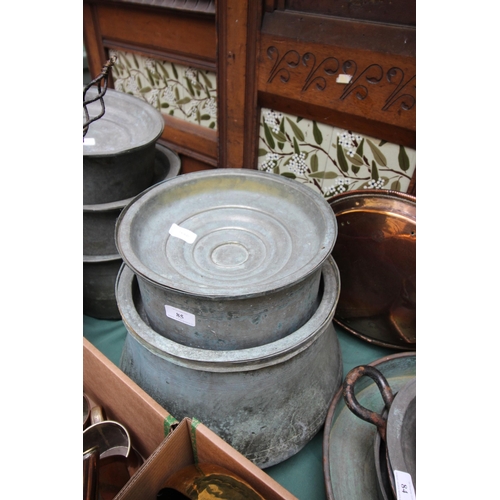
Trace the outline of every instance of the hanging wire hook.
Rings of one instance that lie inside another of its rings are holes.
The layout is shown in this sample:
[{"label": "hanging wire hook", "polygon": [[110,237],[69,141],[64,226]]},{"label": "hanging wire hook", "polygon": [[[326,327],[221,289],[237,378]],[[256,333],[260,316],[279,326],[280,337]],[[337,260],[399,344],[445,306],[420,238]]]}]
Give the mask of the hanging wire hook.
[{"label": "hanging wire hook", "polygon": [[[93,80],[84,87],[83,94],[83,107],[85,115],[85,121],[83,125],[83,137],[84,139],[90,124],[103,116],[105,112],[105,106],[103,98],[106,92],[108,85],[108,75],[116,60],[116,56],[114,56],[108,60],[103,67],[101,73]],[[96,116],[91,119],[87,107],[91,103],[98,101],[99,99],[101,106],[101,112]],[[89,100],[85,100],[87,92],[93,85],[97,85],[97,95]]]}]

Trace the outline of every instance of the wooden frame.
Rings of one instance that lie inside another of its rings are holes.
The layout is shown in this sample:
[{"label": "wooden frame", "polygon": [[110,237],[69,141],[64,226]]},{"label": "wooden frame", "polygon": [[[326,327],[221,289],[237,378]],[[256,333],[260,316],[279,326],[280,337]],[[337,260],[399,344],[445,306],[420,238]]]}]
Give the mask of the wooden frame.
[{"label": "wooden frame", "polygon": [[[175,2],[167,0],[160,2],[143,2],[96,0],[84,0],[84,41],[88,51],[89,67],[92,77],[97,76],[108,58],[107,51],[111,49],[118,50],[189,66],[216,71],[216,47],[214,6],[212,1],[196,2],[198,8],[191,2],[182,10],[173,7]],[[182,159],[183,171],[189,171],[216,167],[218,155],[217,149],[218,135],[216,131],[164,115],[165,127],[159,142],[171,148],[180,154]]]},{"label": "wooden frame", "polygon": [[[285,10],[285,1],[239,2],[237,9],[227,0],[217,2],[218,54],[218,89],[222,112],[219,121],[219,157],[223,166],[256,168],[257,162],[258,126],[262,106],[377,137],[386,141],[414,148],[416,144],[416,33],[414,26],[384,24]],[[338,73],[348,73],[353,76],[350,85],[336,84]],[[415,175],[408,190],[412,193],[417,192]],[[234,29],[242,20],[246,20],[246,29]]]},{"label": "wooden frame", "polygon": [[[84,34],[91,74],[96,76],[105,61],[107,48],[119,48],[215,71],[217,76],[218,113],[217,130],[203,130],[195,125],[167,117],[162,142],[183,155],[183,171],[217,167],[240,168],[257,168],[258,131],[261,107],[270,108],[333,126],[341,127],[407,147],[416,148],[416,33],[413,7],[401,1],[379,3],[370,10],[358,11],[358,19],[348,18],[349,2],[341,1],[334,4],[321,0],[313,5],[303,0],[218,1],[132,0],[84,0]],[[351,77],[350,83],[336,83],[340,73]],[[416,193],[416,176],[410,185],[410,192]]]}]

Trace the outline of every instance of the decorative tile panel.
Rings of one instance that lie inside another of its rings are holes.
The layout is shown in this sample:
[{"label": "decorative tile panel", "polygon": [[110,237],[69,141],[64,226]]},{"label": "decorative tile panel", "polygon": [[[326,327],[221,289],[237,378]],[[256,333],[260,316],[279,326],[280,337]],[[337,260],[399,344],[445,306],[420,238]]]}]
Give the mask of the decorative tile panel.
[{"label": "decorative tile panel", "polygon": [[164,114],[206,127],[213,129],[217,129],[217,106],[216,73],[209,71],[180,65],[169,62],[115,50],[109,50],[109,57],[116,56],[116,61],[113,67],[112,76],[115,90],[127,93],[145,100]]},{"label": "decorative tile panel", "polygon": [[346,130],[313,121],[263,108],[261,112],[259,140],[258,169],[292,178],[309,185],[318,191],[327,199],[346,191],[358,189],[388,189],[403,192],[407,192],[416,164],[416,151],[412,149]]}]

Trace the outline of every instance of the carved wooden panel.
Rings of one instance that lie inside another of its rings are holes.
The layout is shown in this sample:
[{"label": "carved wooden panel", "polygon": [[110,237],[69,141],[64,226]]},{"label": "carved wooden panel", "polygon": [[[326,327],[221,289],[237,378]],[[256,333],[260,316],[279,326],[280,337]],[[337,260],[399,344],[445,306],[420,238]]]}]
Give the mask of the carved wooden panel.
[{"label": "carved wooden panel", "polygon": [[[286,97],[356,115],[376,121],[384,122],[415,130],[416,76],[414,62],[401,56],[369,53],[365,51],[300,43],[292,43],[288,40],[278,40],[263,36],[259,58],[259,87],[261,91]],[[338,83],[338,75],[350,75],[350,84]]]},{"label": "carved wooden panel", "polygon": [[267,10],[263,16],[256,58],[258,105],[334,126],[352,130],[408,147],[415,148],[416,112],[416,32],[414,27],[381,23],[369,23],[353,19],[344,19],[334,16],[312,13],[319,5],[302,7],[308,12],[288,11],[289,2],[277,2],[265,5]]}]

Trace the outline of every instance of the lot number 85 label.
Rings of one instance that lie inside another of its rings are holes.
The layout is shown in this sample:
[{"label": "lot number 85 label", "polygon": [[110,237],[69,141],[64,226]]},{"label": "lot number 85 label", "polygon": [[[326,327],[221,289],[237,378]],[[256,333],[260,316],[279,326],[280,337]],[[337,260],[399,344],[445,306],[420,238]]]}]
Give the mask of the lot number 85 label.
[{"label": "lot number 85 label", "polygon": [[170,318],[190,326],[195,326],[195,316],[192,314],[177,308],[171,306],[165,305],[166,316]]}]

